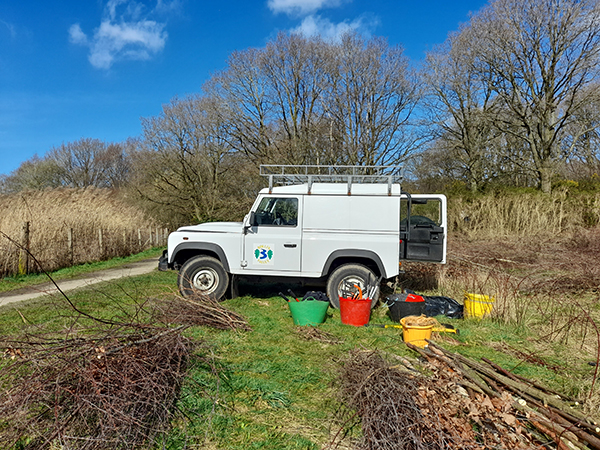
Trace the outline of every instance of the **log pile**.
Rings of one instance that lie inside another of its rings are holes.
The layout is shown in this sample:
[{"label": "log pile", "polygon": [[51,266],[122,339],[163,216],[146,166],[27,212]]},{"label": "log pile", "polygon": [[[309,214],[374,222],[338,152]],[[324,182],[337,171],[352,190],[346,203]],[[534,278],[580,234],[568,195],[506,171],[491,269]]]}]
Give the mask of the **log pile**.
[{"label": "log pile", "polygon": [[[405,449],[409,450],[440,449],[580,449],[600,449],[600,429],[574,406],[575,402],[547,389],[540,385],[515,375],[486,359],[479,362],[431,343],[427,349],[407,345],[420,355],[419,365],[397,356],[388,356],[399,360],[389,363],[377,352],[353,352],[343,364],[340,376],[342,401],[348,408],[342,416],[343,429],[360,424],[362,437],[355,447],[362,450]],[[333,442],[330,448],[335,448],[340,442]]]}]

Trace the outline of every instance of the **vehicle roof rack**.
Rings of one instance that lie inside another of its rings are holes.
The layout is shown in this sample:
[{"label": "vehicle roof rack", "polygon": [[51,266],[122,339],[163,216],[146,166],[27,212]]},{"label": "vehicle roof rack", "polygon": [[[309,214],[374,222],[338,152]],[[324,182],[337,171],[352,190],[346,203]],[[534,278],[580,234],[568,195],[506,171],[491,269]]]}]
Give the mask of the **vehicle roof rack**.
[{"label": "vehicle roof rack", "polygon": [[308,184],[308,193],[310,195],[313,183],[347,183],[350,196],[352,184],[388,184],[388,195],[391,195],[393,184],[399,184],[402,179],[402,170],[401,166],[366,165],[362,166],[344,165],[260,165],[260,175],[269,178],[269,193],[271,193],[274,185],[281,185]]}]

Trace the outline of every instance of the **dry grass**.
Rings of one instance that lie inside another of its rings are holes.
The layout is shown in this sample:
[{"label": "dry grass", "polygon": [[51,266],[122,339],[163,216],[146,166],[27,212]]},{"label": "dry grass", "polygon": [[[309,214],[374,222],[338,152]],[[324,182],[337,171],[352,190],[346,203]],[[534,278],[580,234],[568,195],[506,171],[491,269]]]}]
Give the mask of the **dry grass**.
[{"label": "dry grass", "polygon": [[[95,188],[79,189],[64,189],[27,192],[0,197],[0,231],[22,244],[23,223],[30,222],[30,250],[42,264],[45,270],[49,271],[77,264],[101,260],[117,256],[126,256],[152,246],[149,233],[156,232],[156,224],[148,218],[138,209],[127,204],[115,191]],[[17,246],[4,237],[0,237],[0,277],[18,273],[20,252]],[[69,232],[72,228],[73,243],[72,252],[69,248]],[[36,272],[40,270],[30,262],[30,271]],[[138,231],[140,229],[142,237],[140,246]],[[100,246],[100,229],[102,234],[102,246]]]},{"label": "dry grass", "polygon": [[558,191],[548,195],[537,193],[506,193],[484,196],[469,200],[462,198],[451,198],[449,208],[449,223],[452,230],[464,234],[470,238],[514,236],[556,236],[566,231],[572,231],[578,228],[597,226],[600,222],[600,194],[590,194],[575,196],[568,195],[567,191]]},{"label": "dry grass", "polygon": [[[437,287],[445,295],[462,300],[465,292],[488,295],[495,298],[494,314],[496,319],[506,324],[514,324],[524,327],[539,325],[543,327],[542,335],[555,342],[566,343],[569,339],[583,344],[589,339],[595,341],[595,335],[589,331],[598,318],[594,306],[597,302],[600,289],[600,272],[597,249],[600,238],[600,227],[590,230],[580,230],[552,238],[548,237],[508,238],[492,240],[461,240],[459,246],[455,239],[449,250],[449,265],[438,268],[435,274]],[[597,347],[596,342],[588,342],[593,348]]]}]

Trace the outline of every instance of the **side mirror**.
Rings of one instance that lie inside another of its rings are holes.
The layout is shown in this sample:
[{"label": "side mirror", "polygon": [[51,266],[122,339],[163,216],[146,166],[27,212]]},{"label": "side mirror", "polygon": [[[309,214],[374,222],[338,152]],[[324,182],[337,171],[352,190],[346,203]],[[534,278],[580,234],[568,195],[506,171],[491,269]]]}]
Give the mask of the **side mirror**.
[{"label": "side mirror", "polygon": [[249,213],[248,219],[244,226],[244,232],[246,233],[249,228],[256,225],[256,223],[255,212],[253,211]]}]

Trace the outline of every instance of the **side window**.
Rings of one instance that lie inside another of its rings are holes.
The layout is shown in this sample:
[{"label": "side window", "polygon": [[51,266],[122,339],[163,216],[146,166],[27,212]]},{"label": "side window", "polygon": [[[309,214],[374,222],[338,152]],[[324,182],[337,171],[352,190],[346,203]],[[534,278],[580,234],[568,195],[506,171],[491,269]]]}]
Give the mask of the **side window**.
[{"label": "side window", "polygon": [[[413,199],[411,207],[411,215],[410,220],[411,226],[441,226],[442,222],[441,211],[441,201],[437,199]],[[408,202],[403,199],[401,203],[401,229],[405,231],[407,220],[407,212]]]},{"label": "side window", "polygon": [[280,226],[297,226],[298,210],[298,198],[279,198],[269,197],[262,199],[255,213],[255,225],[259,226],[263,225]]}]

